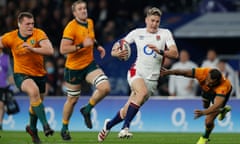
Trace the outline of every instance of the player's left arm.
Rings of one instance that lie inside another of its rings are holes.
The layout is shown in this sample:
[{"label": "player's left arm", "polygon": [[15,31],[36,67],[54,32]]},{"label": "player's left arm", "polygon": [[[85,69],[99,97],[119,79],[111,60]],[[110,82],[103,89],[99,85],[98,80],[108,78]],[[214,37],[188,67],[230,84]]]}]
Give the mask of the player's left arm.
[{"label": "player's left arm", "polygon": [[214,104],[213,104],[208,108],[204,110],[198,110],[198,109],[194,111],[195,119],[200,117],[204,115],[208,115],[213,113],[220,112],[221,109],[223,105],[225,98],[224,96],[216,96],[214,100]]},{"label": "player's left arm", "polygon": [[216,96],[214,100],[214,104],[213,104],[207,109],[203,111],[203,114],[206,115],[217,112],[219,112],[221,108],[223,105],[225,98],[224,96]]},{"label": "player's left arm", "polygon": [[165,50],[164,51],[164,56],[172,59],[177,59],[179,56],[178,50],[176,45],[172,45],[170,46]]},{"label": "player's left arm", "polygon": [[148,46],[148,48],[152,49],[152,50],[161,55],[167,57],[171,59],[177,59],[178,57],[178,50],[176,45],[172,45],[168,47],[170,48],[166,48],[165,50],[160,49],[160,51],[155,45],[151,44],[146,45]]},{"label": "player's left arm", "polygon": [[163,54],[166,58],[167,57],[171,59],[176,59],[180,56],[179,55],[178,49],[173,36],[171,32],[168,30],[166,30],[166,44],[165,42],[166,47],[164,51],[163,50]]}]

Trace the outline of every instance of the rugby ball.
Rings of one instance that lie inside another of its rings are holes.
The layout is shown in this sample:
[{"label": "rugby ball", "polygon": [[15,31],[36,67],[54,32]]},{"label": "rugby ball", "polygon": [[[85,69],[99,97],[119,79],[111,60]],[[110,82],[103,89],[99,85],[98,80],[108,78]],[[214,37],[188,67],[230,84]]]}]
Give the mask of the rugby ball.
[{"label": "rugby ball", "polygon": [[123,39],[119,40],[119,45],[120,45],[119,49],[120,51],[125,50],[129,51],[128,52],[128,54],[122,59],[120,60],[126,61],[130,58],[131,54],[131,48],[128,42]]}]

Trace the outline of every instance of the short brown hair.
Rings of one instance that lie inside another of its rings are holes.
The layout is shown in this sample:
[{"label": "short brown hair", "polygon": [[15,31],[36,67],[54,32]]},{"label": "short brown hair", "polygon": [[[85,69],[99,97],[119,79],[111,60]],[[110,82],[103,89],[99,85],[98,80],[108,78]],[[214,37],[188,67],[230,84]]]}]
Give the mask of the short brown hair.
[{"label": "short brown hair", "polygon": [[31,18],[33,18],[33,15],[29,12],[20,12],[18,16],[18,22],[21,23],[24,17]]},{"label": "short brown hair", "polygon": [[155,7],[151,7],[153,8],[149,8],[147,11],[147,16],[156,15],[161,17],[162,13],[160,9]]}]

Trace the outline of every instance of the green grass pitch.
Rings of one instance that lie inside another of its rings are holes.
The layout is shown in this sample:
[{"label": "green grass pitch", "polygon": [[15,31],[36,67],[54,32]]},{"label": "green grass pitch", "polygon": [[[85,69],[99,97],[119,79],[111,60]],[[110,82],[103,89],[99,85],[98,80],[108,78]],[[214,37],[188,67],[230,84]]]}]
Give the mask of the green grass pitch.
[{"label": "green grass pitch", "polygon": [[[133,137],[129,139],[119,139],[117,136],[117,132],[111,132],[108,136],[108,138],[103,142],[100,143],[105,144],[196,144],[196,143],[198,139],[201,135],[201,133],[174,133],[152,132],[133,132]],[[42,141],[42,144],[98,144],[97,140],[97,136],[98,132],[71,132],[72,140],[70,141],[63,141],[60,136],[60,132],[55,132],[53,136],[47,137],[44,136],[43,132],[39,132],[39,135]],[[29,135],[25,132],[21,131],[0,131],[0,144],[32,144],[31,139]],[[238,133],[213,133],[211,136],[211,140],[208,144],[240,144],[240,134]]]}]

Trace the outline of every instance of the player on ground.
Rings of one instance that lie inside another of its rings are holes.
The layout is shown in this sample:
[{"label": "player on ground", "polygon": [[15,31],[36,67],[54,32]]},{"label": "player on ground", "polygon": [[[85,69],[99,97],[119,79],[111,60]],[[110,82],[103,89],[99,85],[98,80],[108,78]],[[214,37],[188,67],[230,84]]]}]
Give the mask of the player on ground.
[{"label": "player on ground", "polygon": [[46,77],[46,72],[44,68],[44,60],[43,55],[53,55],[54,51],[53,47],[46,34],[41,30],[34,27],[34,19],[32,14],[28,12],[21,12],[18,16],[18,26],[19,28],[13,31],[4,34],[0,39],[0,48],[10,48],[13,56],[14,70],[14,78],[16,86],[22,91],[26,93],[29,97],[30,101],[29,113],[30,119],[30,124],[26,126],[26,131],[31,135],[33,143],[39,143],[41,142],[37,132],[37,120],[39,119],[43,127],[44,132],[46,136],[52,135],[54,132],[50,127],[47,121],[44,109],[43,100],[43,96],[45,91]]},{"label": "player on ground", "polygon": [[[106,138],[112,127],[124,120],[124,123],[121,130],[118,135],[119,138],[127,138],[132,136],[132,133],[129,132],[130,124],[132,120],[146,100],[150,97],[157,88],[157,84],[160,74],[160,70],[164,57],[173,58],[178,58],[178,52],[177,47],[171,33],[168,29],[159,28],[160,24],[160,20],[162,13],[158,8],[153,7],[148,10],[146,18],[145,17],[146,28],[139,28],[132,31],[125,37],[123,39],[129,43],[135,43],[137,47],[137,58],[136,63],[132,66],[128,72],[128,82],[131,88],[131,93],[129,98],[125,105],[117,112],[116,116],[110,120],[106,119],[103,129],[99,132],[98,137],[98,141],[102,141]],[[122,59],[127,55],[127,51],[119,51],[119,44],[114,44],[112,51],[112,56]]]},{"label": "player on ground", "polygon": [[64,78],[66,82],[67,92],[67,99],[64,105],[63,111],[62,124],[61,135],[63,140],[70,140],[71,138],[68,128],[70,118],[72,114],[74,106],[79,98],[81,91],[81,81],[85,80],[96,88],[89,100],[88,104],[80,109],[80,111],[85,119],[85,123],[88,128],[92,128],[92,124],[91,120],[90,115],[92,108],[106,96],[110,91],[110,84],[108,78],[95,62],[93,52],[95,45],[102,58],[105,56],[105,51],[103,47],[97,44],[95,38],[93,21],[88,18],[87,9],[87,3],[81,0],[75,1],[72,6],[72,11],[75,18],[67,24],[64,31],[62,41],[61,40],[60,52],[63,54],[67,54],[67,57],[65,65]]},{"label": "player on ground", "polygon": [[202,99],[204,110],[200,110],[198,109],[194,111],[195,117],[195,119],[200,117],[204,115],[206,115],[205,122],[205,130],[204,134],[200,137],[197,143],[198,144],[205,144],[209,141],[209,137],[214,127],[214,122],[215,118],[219,115],[219,120],[223,120],[224,119],[226,114],[231,110],[231,106],[225,106],[229,99],[232,88],[232,86],[229,80],[222,75],[220,71],[216,69],[206,68],[197,68],[189,69],[185,70],[179,69],[168,70],[162,67],[161,72],[161,76],[168,75],[181,75],[187,77],[196,78],[198,81],[202,89]]}]

